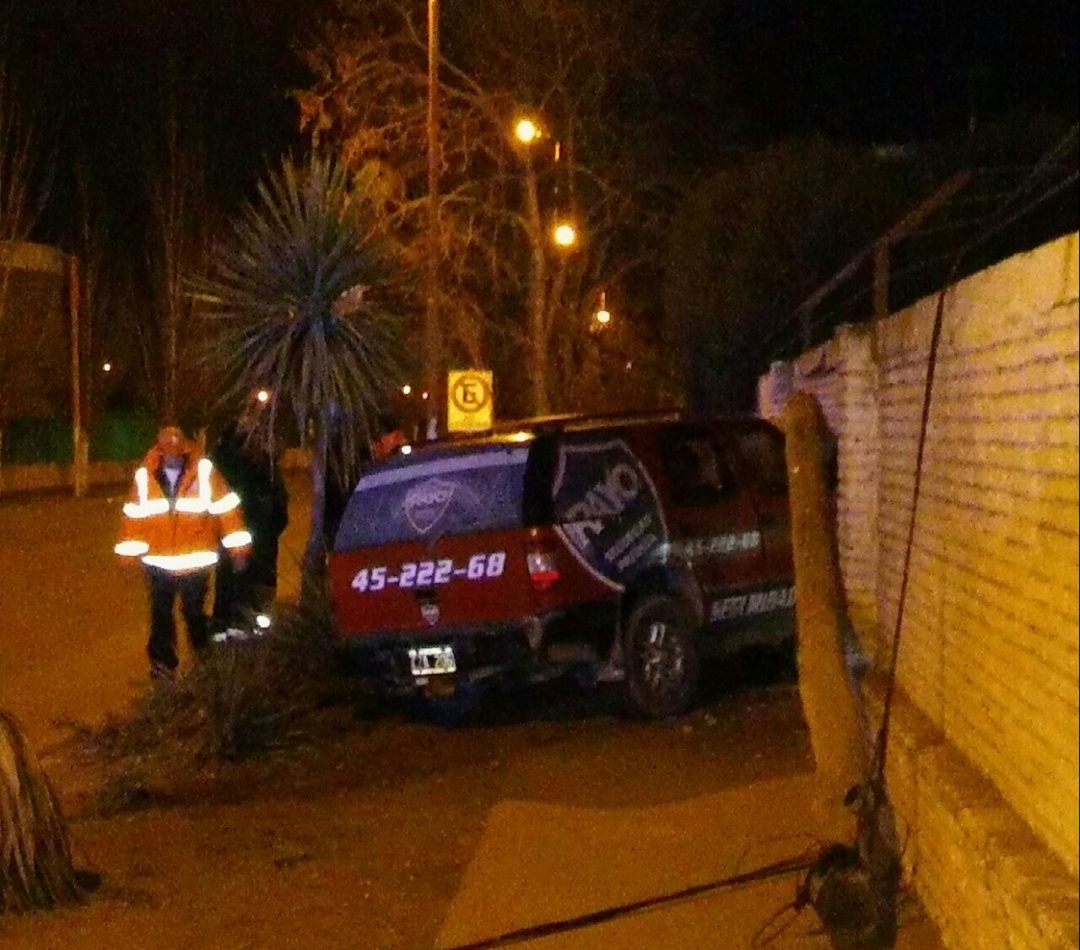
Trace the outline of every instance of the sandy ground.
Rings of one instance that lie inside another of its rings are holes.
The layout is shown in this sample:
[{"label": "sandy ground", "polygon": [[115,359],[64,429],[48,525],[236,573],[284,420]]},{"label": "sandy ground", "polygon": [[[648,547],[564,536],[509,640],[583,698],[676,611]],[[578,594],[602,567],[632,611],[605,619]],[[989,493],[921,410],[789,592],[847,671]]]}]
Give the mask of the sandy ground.
[{"label": "sandy ground", "polygon": [[[104,874],[104,886],[84,905],[49,914],[0,919],[2,948],[416,948],[452,945],[454,935],[485,935],[508,920],[561,914],[626,893],[725,872],[745,849],[727,830],[732,822],[757,838],[736,797],[759,782],[803,782],[811,760],[794,682],[758,665],[713,672],[700,707],[683,718],[655,724],[623,719],[609,695],[552,685],[496,703],[477,724],[452,730],[409,720],[392,711],[360,721],[347,710],[328,710],[323,741],[283,756],[223,768],[212,780],[195,775],[152,807],[104,820],[84,810],[98,773],[61,750],[62,720],[95,721],[122,708],[144,685],[145,606],[140,576],[119,566],[109,551],[117,523],[118,497],[0,499],[0,704],[21,718],[66,803],[77,859]],[[792,896],[795,880],[786,879],[647,917],[638,930],[597,930],[534,944],[555,947],[676,947],[672,933],[711,933],[702,947],[741,949],[746,935]],[[294,508],[282,551],[283,595],[296,590],[295,570],[306,526],[303,490],[293,486]],[[644,840],[668,870],[662,882],[650,878],[648,859],[636,866],[605,842],[648,827]],[[805,845],[796,797],[775,797],[794,853]],[[805,919],[773,947],[822,945]],[[684,866],[669,859],[682,852],[696,857]],[[578,845],[559,831],[579,827]],[[546,895],[538,909],[521,895]],[[702,841],[702,822],[713,829],[708,847]],[[905,930],[926,935],[925,924]]]}]

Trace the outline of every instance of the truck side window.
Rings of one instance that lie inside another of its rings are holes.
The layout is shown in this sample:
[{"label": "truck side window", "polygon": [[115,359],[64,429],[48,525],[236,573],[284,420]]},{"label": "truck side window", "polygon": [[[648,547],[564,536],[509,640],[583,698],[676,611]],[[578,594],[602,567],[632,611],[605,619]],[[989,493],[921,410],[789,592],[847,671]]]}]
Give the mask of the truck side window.
[{"label": "truck side window", "polygon": [[788,485],[784,441],[781,433],[763,429],[752,429],[735,433],[735,440],[747,477],[762,495],[781,495],[787,493]]},{"label": "truck side window", "polygon": [[664,464],[672,503],[679,506],[694,507],[712,504],[726,496],[733,486],[733,480],[711,440],[703,435],[687,436],[671,440],[664,454]]}]

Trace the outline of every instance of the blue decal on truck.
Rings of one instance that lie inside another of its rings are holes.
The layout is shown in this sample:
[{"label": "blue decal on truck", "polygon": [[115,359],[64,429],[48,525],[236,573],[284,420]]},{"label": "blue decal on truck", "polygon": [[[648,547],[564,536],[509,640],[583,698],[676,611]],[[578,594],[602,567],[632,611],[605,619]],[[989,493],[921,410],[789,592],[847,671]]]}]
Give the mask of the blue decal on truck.
[{"label": "blue decal on truck", "polygon": [[557,529],[579,561],[598,579],[612,588],[619,589],[644,565],[660,556],[667,541],[667,530],[656,489],[645,468],[623,440],[560,445],[557,471],[553,486],[553,501]]}]

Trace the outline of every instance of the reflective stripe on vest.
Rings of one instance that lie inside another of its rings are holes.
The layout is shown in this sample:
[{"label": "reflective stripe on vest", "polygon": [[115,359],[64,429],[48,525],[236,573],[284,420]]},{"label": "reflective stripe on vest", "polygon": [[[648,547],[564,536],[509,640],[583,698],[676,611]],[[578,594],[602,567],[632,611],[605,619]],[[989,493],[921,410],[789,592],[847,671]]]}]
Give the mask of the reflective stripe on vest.
[{"label": "reflective stripe on vest", "polygon": [[178,555],[156,555],[148,554],[142,558],[144,564],[172,571],[179,571],[205,568],[216,564],[218,560],[218,555],[216,551],[197,551]]},{"label": "reflective stripe on vest", "polygon": [[222,546],[227,549],[240,547],[252,544],[252,536],[250,532],[246,530],[239,530],[230,533],[221,539]]},{"label": "reflective stripe on vest", "polygon": [[126,502],[122,508],[125,516],[135,519],[145,518],[167,513],[169,509],[169,502],[167,498],[149,500],[149,472],[145,467],[141,467],[136,470],[134,478],[137,492],[138,502]]}]

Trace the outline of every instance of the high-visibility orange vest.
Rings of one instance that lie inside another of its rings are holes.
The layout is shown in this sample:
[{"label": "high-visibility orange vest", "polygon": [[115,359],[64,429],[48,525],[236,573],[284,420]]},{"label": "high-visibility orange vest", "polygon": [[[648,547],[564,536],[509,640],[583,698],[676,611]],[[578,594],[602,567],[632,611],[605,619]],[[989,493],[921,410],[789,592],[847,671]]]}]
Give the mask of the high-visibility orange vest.
[{"label": "high-visibility orange vest", "polygon": [[246,554],[253,539],[244,522],[239,497],[216,470],[210,460],[192,453],[187,457],[171,500],[158,480],[163,461],[161,453],[156,447],[150,450],[135,474],[129,498],[123,509],[122,538],[113,550],[121,556],[141,558],[144,564],[178,573],[209,568],[218,561],[220,547]]},{"label": "high-visibility orange vest", "polygon": [[407,444],[407,440],[399,428],[383,434],[374,442],[373,449],[373,456],[376,461],[387,458],[396,450]]}]

